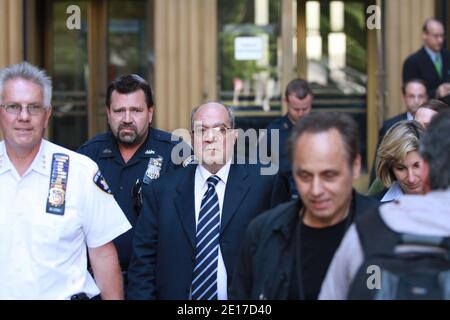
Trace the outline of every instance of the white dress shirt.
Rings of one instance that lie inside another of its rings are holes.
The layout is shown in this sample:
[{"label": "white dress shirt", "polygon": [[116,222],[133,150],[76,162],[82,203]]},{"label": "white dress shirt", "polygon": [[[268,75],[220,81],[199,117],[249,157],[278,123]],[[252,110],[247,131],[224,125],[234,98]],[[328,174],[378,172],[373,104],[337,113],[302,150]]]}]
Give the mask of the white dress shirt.
[{"label": "white dress shirt", "polygon": [[[198,164],[195,174],[195,216],[196,226],[198,222],[202,198],[207,190],[207,179],[214,174],[212,174],[202,166]],[[220,247],[219,245],[218,260],[217,285],[218,289],[218,300],[227,300],[227,274]],[[220,180],[215,187],[219,202],[220,216],[222,219],[222,213],[225,190],[231,163],[230,159],[215,175],[220,178]]]}]

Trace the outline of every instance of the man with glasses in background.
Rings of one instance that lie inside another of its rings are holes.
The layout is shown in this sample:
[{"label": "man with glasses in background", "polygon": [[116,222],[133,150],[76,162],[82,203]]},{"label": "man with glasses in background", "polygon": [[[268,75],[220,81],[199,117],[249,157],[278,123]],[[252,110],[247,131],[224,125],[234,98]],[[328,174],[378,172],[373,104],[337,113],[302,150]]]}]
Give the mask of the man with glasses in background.
[{"label": "man with glasses in background", "polygon": [[235,128],[234,114],[230,108],[220,103],[209,102],[193,109],[191,116],[192,142],[194,153],[199,163],[172,172],[143,189],[143,207],[137,222],[133,247],[133,256],[129,270],[128,299],[191,299],[195,300],[208,299],[228,299],[228,290],[242,238],[248,224],[256,215],[290,198],[286,184],[278,175],[261,175],[261,166],[235,163],[233,159],[233,152],[238,134]]},{"label": "man with glasses in background", "polygon": [[[141,205],[141,188],[176,168],[181,166],[181,162],[175,163],[171,159],[173,147],[181,142],[180,138],[173,136],[169,133],[151,127],[153,117],[155,109],[151,87],[142,77],[134,74],[119,76],[108,86],[106,94],[106,110],[110,131],[99,135],[86,142],[79,148],[78,152],[89,157],[97,163],[110,187],[115,198],[130,222],[134,227]],[[127,280],[126,274],[131,256],[134,228],[126,233],[114,240],[118,253],[121,266],[123,272],[125,285]],[[190,150],[189,146],[184,145],[185,151]]]},{"label": "man with glasses in background", "polygon": [[[24,62],[0,69],[0,125],[4,138],[0,146],[0,299],[87,299],[101,294],[102,299],[123,299],[122,279],[116,250],[111,240],[132,228],[112,195],[97,165],[88,158],[42,139],[51,114],[51,102],[52,86],[50,78],[41,70]],[[90,259],[95,281],[87,270],[87,253]]]}]

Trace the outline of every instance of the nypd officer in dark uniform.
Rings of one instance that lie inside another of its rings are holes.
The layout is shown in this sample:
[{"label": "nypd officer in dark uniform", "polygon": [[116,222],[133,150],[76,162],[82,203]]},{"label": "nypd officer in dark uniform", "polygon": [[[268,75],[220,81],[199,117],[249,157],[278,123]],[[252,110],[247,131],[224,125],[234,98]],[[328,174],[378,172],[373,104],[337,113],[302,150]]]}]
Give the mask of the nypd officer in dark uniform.
[{"label": "nypd officer in dark uniform", "polygon": [[[288,139],[294,125],[299,119],[309,114],[312,107],[313,97],[313,93],[307,81],[299,78],[291,81],[287,86],[285,92],[285,101],[288,107],[286,115],[270,123],[267,127],[267,140],[261,139],[259,143],[264,143],[267,141],[267,151],[272,160],[279,164],[279,172],[287,177],[289,181],[291,194],[293,198],[299,197],[292,174],[292,165],[288,153]],[[279,142],[278,147],[274,150],[275,154],[271,153],[271,148],[274,143],[271,139],[271,131],[275,129],[279,130]]]},{"label": "nypd officer in dark uniform", "polygon": [[[140,191],[142,187],[170,171],[174,170],[182,165],[182,160],[189,156],[190,147],[179,138],[173,136],[169,133],[151,127],[154,110],[154,103],[150,85],[141,77],[137,75],[125,75],[118,78],[108,86],[106,96],[106,110],[109,124],[111,131],[97,136],[83,144],[78,151],[94,160],[98,165],[109,186],[116,200],[134,228],[139,211],[141,203]],[[132,252],[132,241],[134,233],[133,228],[113,241],[117,249],[122,270],[124,274],[124,281],[126,286],[126,272]]]}]

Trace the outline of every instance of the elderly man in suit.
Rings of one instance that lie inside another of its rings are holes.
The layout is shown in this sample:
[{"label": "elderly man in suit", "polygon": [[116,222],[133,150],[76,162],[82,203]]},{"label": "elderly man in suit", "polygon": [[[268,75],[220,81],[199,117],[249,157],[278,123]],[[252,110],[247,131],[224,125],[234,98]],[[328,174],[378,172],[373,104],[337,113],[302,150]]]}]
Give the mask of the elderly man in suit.
[{"label": "elderly man in suit", "polygon": [[236,258],[247,225],[258,214],[290,198],[286,182],[281,180],[278,175],[261,175],[261,166],[255,165],[233,163],[233,152],[237,137],[237,132],[234,128],[234,117],[231,109],[219,103],[209,102],[193,109],[191,116],[192,140],[195,155],[200,163],[180,169],[152,183],[143,192],[143,206],[136,228],[134,242],[134,251],[129,271],[128,299],[227,299],[229,286],[236,262]]},{"label": "elderly man in suit", "polygon": [[408,57],[403,64],[403,83],[416,78],[423,79],[426,83],[429,97],[432,98],[444,96],[448,93],[450,84],[450,53],[447,49],[443,48],[445,37],[445,32],[443,24],[434,18],[430,18],[425,21],[422,30],[423,47],[419,50]]}]

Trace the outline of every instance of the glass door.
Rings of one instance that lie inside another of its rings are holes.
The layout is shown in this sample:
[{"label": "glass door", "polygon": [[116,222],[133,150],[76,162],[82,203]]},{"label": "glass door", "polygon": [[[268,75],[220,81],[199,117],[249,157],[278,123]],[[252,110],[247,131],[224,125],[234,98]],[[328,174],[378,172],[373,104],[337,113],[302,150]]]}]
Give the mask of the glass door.
[{"label": "glass door", "polygon": [[306,66],[306,78],[311,84],[315,95],[313,105],[313,111],[338,111],[347,113],[353,116],[360,126],[360,142],[363,167],[367,162],[367,90],[368,76],[367,72],[368,60],[368,33],[366,25],[366,1],[323,1],[306,1],[305,12],[299,12],[300,20],[305,22],[304,27],[306,31]]},{"label": "glass door", "polygon": [[[78,148],[88,137],[87,100],[88,79],[87,34],[88,30],[87,19],[88,1],[71,1],[53,1],[49,4],[48,8],[52,22],[50,26],[50,52],[49,69],[53,82],[53,114],[50,126],[50,136],[52,141],[72,149]],[[68,29],[67,24],[68,15],[66,11],[70,5],[75,5],[80,9],[81,29]]]},{"label": "glass door", "polygon": [[281,90],[280,86],[281,78],[280,74],[281,66],[280,23],[281,1],[277,0],[218,0],[219,28],[219,84],[220,100],[234,107],[236,114],[236,126],[245,130],[249,128],[265,128],[270,121],[281,115]]},{"label": "glass door", "polygon": [[[108,1],[104,0],[88,1],[47,0],[46,14],[47,27],[46,42],[47,54],[46,67],[52,76],[54,89],[53,100],[53,116],[49,131],[50,139],[56,143],[75,150],[91,136],[107,130],[106,114],[104,105],[106,88],[109,82],[121,74],[130,73],[137,73],[153,82],[151,75],[153,71],[153,33],[152,24],[153,0]],[[80,9],[80,27],[71,29],[67,25],[69,16],[68,9],[72,5]]]}]

